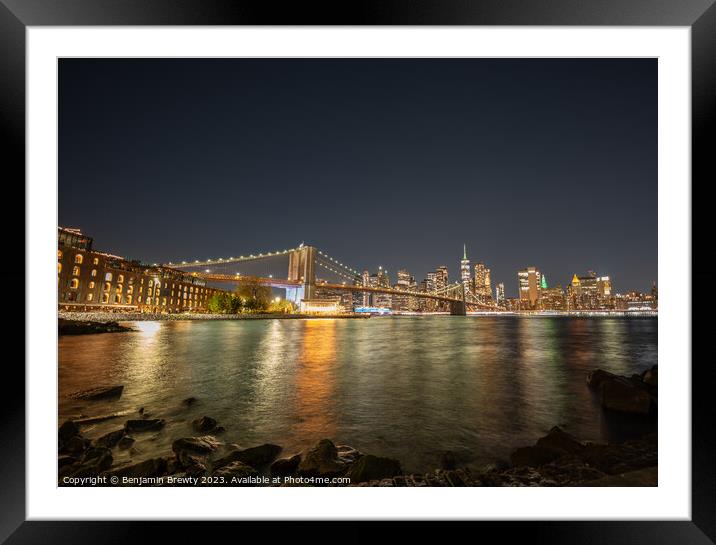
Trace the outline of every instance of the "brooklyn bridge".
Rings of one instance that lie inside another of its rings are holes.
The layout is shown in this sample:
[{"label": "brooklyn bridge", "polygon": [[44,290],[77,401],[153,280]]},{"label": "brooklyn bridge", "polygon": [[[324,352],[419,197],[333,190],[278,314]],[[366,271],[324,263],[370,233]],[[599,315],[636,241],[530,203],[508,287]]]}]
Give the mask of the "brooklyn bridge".
[{"label": "brooklyn bridge", "polygon": [[223,258],[166,263],[165,265],[201,278],[212,284],[236,284],[248,282],[286,290],[286,299],[298,305],[303,301],[319,300],[322,294],[348,292],[368,294],[372,293],[408,297],[418,300],[430,300],[445,304],[453,315],[465,315],[468,310],[480,310],[495,309],[494,305],[480,299],[462,282],[451,283],[428,292],[396,287],[367,285],[358,270],[332,257],[315,247],[302,244],[294,248]]}]

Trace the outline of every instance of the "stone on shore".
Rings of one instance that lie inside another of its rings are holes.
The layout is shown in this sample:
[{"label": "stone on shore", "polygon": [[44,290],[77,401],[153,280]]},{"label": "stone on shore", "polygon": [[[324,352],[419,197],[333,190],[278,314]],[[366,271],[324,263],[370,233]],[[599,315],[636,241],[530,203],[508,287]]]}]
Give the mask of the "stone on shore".
[{"label": "stone on shore", "polygon": [[585,449],[585,445],[570,434],[561,429],[559,426],[554,426],[547,435],[537,440],[536,446],[552,449],[566,453],[573,454],[577,454],[581,452]]},{"label": "stone on shore", "polygon": [[120,428],[120,429],[110,432],[100,437],[94,441],[95,446],[102,447],[111,448],[117,445],[120,441],[125,435],[126,431],[124,428]]},{"label": "stone on shore", "polygon": [[534,446],[522,447],[515,450],[510,457],[512,465],[516,467],[539,467],[566,455],[579,455],[586,448],[584,444],[571,435],[567,433],[559,427],[555,425],[546,436],[539,438]]},{"label": "stone on shore", "polygon": [[337,449],[333,443],[327,439],[323,439],[305,454],[298,468],[298,473],[307,476],[334,476],[339,475],[347,469],[347,464],[339,458]]},{"label": "stone on shore", "polygon": [[106,472],[108,476],[126,477],[134,478],[139,477],[155,477],[162,476],[166,473],[167,467],[167,460],[164,458],[151,458],[135,464],[125,466]]},{"label": "stone on shore", "polygon": [[78,435],[72,437],[64,443],[62,451],[74,456],[78,456],[88,449],[91,443],[90,440]]},{"label": "stone on shore", "polygon": [[295,474],[301,461],[301,454],[297,454],[288,458],[277,459],[271,466],[270,469],[271,475],[276,476],[286,476]]},{"label": "stone on shore", "polygon": [[658,388],[658,366],[654,365],[643,373],[642,378],[643,382],[650,386],[654,388]]},{"label": "stone on shore", "polygon": [[217,421],[209,416],[204,416],[200,418],[192,421],[192,425],[195,430],[203,433],[210,432],[215,429],[217,425]]},{"label": "stone on shore", "polygon": [[165,423],[164,419],[135,419],[126,421],[125,425],[125,429],[129,432],[134,432],[153,431],[158,430],[164,427]]},{"label": "stone on shore", "polygon": [[173,442],[172,447],[173,452],[179,455],[183,452],[188,452],[202,454],[208,454],[214,451],[220,446],[213,436],[202,436],[200,437],[187,437],[178,439]]},{"label": "stone on shore", "polygon": [[647,390],[637,385],[634,381],[620,377],[604,382],[601,387],[602,405],[605,409],[621,412],[648,415],[651,409],[651,396]]},{"label": "stone on shore", "polygon": [[595,369],[587,374],[587,383],[590,387],[595,388],[599,388],[604,382],[615,379],[619,376],[601,369]]},{"label": "stone on shore", "polygon": [[234,462],[238,461],[248,465],[254,468],[259,468],[272,462],[282,450],[282,447],[272,444],[264,444],[262,445],[242,450],[234,451],[222,458],[215,460],[212,465],[215,470],[228,465]]},{"label": "stone on shore", "polygon": [[219,468],[212,473],[212,477],[224,477],[225,481],[224,484],[226,485],[237,484],[231,482],[231,478],[241,479],[256,476],[258,475],[258,471],[252,467],[240,461],[234,461]]},{"label": "stone on shore", "polygon": [[58,320],[58,335],[74,335],[89,334],[133,331],[131,328],[119,325],[116,321],[106,321],[102,322],[94,321],[89,321],[71,320],[60,318]]},{"label": "stone on shore", "polygon": [[67,420],[59,427],[58,432],[58,436],[61,441],[65,442],[74,436],[79,435],[80,432],[79,427],[73,420]]},{"label": "stone on shore", "polygon": [[67,396],[73,399],[88,400],[117,399],[121,396],[124,386],[122,385],[115,385],[111,386],[98,387],[74,392]]},{"label": "stone on shore", "polygon": [[342,461],[347,464],[351,464],[363,455],[360,451],[350,446],[346,445],[336,445],[337,454],[338,458]]},{"label": "stone on shore", "polygon": [[402,470],[399,461],[394,459],[375,456],[369,454],[360,457],[351,467],[346,475],[351,479],[351,483],[357,483],[374,480],[389,479],[402,473]]},{"label": "stone on shore", "polygon": [[131,448],[135,441],[133,437],[125,435],[119,441],[117,445],[120,450],[126,450],[130,448]]}]

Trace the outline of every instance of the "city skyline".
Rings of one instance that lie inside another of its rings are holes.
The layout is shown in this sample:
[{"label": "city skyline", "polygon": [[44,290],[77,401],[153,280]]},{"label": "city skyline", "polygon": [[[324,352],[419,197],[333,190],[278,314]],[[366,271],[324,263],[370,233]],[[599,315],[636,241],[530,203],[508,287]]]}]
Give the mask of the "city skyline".
[{"label": "city skyline", "polygon": [[555,284],[567,285],[572,274],[593,270],[615,278],[615,291],[648,290],[657,279],[656,222],[656,61],[652,59],[532,60],[317,60],[139,60],[61,59],[60,63],[59,224],[93,233],[106,249],[147,262],[205,259],[305,243],[325,248],[355,268],[409,270],[419,281],[441,264],[447,264],[452,279],[459,279],[459,258],[464,243],[472,266],[481,261],[491,270],[493,288],[503,282],[507,298],[517,296],[516,271],[534,264]]}]

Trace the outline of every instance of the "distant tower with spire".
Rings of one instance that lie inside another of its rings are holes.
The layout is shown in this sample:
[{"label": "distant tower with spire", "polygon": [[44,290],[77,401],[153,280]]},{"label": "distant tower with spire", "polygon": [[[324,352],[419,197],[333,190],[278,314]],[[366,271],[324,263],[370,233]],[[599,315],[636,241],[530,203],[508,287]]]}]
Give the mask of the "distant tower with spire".
[{"label": "distant tower with spire", "polygon": [[463,251],[463,256],[460,267],[461,273],[461,280],[465,288],[466,293],[470,292],[471,282],[470,262],[467,257],[466,248],[466,244],[464,244]]}]

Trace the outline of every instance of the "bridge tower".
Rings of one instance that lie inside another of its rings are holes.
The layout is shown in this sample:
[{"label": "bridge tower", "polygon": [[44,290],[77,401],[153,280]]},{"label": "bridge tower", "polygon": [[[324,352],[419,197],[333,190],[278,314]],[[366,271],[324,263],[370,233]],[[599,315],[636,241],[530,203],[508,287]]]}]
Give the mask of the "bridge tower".
[{"label": "bridge tower", "polygon": [[461,285],[461,301],[450,301],[450,314],[457,316],[466,316],[466,287],[463,282]]},{"label": "bridge tower", "polygon": [[302,286],[298,288],[287,288],[286,293],[286,299],[292,301],[298,305],[302,299],[313,299],[315,295],[316,248],[311,246],[303,246],[289,253],[289,262],[287,279],[301,282]]}]

